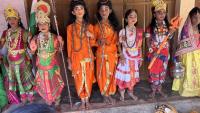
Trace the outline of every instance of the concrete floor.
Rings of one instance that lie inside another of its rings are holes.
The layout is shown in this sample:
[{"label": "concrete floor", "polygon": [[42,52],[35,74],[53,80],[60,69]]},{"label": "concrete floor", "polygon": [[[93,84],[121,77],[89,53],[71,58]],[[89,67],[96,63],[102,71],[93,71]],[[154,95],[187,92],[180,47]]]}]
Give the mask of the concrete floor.
[{"label": "concrete floor", "polygon": [[[190,113],[191,110],[195,110],[200,112],[200,98],[195,97],[193,98],[188,98],[180,97],[176,92],[172,92],[171,89],[171,83],[172,82],[168,81],[164,84],[163,85],[163,90],[168,97],[166,98],[160,97],[160,95],[156,95],[156,99],[152,100],[149,96],[149,95],[151,91],[149,85],[147,81],[141,81],[135,88],[135,95],[137,95],[139,99],[138,101],[134,101],[127,95],[125,95],[125,101],[123,102],[119,100],[119,94],[117,93],[113,96],[116,100],[116,104],[114,105],[108,105],[104,103],[103,104],[103,99],[99,91],[97,84],[94,84],[92,94],[90,101],[91,103],[91,107],[88,111],[83,110],[81,111],[77,108],[80,104],[80,100],[77,95],[74,86],[70,86],[71,95],[72,95],[73,108],[71,108],[69,102],[68,93],[65,87],[65,91],[64,89],[62,94],[61,109],[61,113],[154,113],[155,111],[155,106],[164,103],[169,103],[175,107],[177,108],[178,113]],[[44,103],[44,101],[41,97],[37,95],[36,102],[34,103]],[[13,108],[17,107],[18,106],[13,106]],[[8,113],[10,112],[6,112],[4,113]]]},{"label": "concrete floor", "polygon": [[152,100],[149,96],[151,92],[148,82],[143,80],[138,84],[136,86],[134,92],[135,90],[135,95],[137,95],[139,99],[138,101],[134,101],[129,98],[128,95],[125,95],[125,101],[123,102],[122,103],[119,99],[119,93],[117,93],[113,96],[116,100],[116,104],[114,105],[108,105],[103,103],[103,99],[101,95],[100,94],[97,84],[94,84],[93,89],[92,95],[90,100],[91,104],[92,105],[90,110],[84,111],[80,111],[78,110],[78,106],[80,102],[79,98],[77,97],[75,89],[73,87],[70,87],[71,92],[72,96],[73,106],[72,110],[69,104],[69,100],[66,95],[65,91],[63,92],[62,107],[62,113],[68,112],[71,113],[154,113],[155,109],[155,106],[164,103],[169,103],[174,106],[175,106],[178,111],[178,113],[189,113],[190,110],[194,109],[200,112],[200,98],[188,98],[180,97],[177,92],[172,92],[171,89],[171,83],[172,85],[170,78],[167,78],[167,80],[163,86],[163,90],[165,94],[169,97],[165,98],[161,97],[160,95],[156,95],[156,99]]},{"label": "concrete floor", "polygon": [[[174,106],[178,112],[179,113],[189,113],[193,110],[198,111],[195,113],[200,113],[200,99],[198,98],[186,98],[188,99],[176,100],[170,100],[172,99],[165,101],[155,102],[149,103],[143,102],[145,103],[139,103],[135,105],[124,105],[118,106],[123,103],[118,103],[118,105],[114,107],[110,107],[110,106],[105,107],[105,106],[102,108],[93,109],[85,111],[68,111],[64,109],[67,106],[63,105],[62,112],[63,113],[155,113],[155,106],[158,105],[165,103],[167,103]],[[172,112],[167,112],[170,113]]]}]

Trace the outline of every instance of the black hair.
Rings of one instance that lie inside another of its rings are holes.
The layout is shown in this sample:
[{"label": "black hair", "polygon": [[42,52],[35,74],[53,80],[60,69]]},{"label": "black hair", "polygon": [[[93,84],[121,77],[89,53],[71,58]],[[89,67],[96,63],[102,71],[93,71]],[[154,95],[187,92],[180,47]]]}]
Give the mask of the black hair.
[{"label": "black hair", "polygon": [[86,24],[89,23],[89,14],[85,3],[84,0],[71,0],[69,12],[69,18],[68,25],[69,25],[75,22],[76,18],[76,16],[72,14],[73,9],[74,11],[75,6],[80,5],[82,5],[84,7],[85,13],[83,17],[83,19]]},{"label": "black hair", "polygon": [[98,20],[101,21],[102,19],[101,14],[100,16],[99,11],[101,7],[101,6],[105,5],[109,7],[112,11],[109,15],[108,19],[109,21],[109,22],[115,31],[119,31],[119,23],[115,13],[114,12],[113,7],[112,9],[112,4],[110,0],[99,0],[97,3],[97,11],[96,15]]},{"label": "black hair", "polygon": [[[128,21],[126,20],[128,20],[128,16],[133,12],[136,12],[134,13],[138,14],[136,9],[130,9],[126,11],[124,18],[124,27],[128,25]],[[137,25],[137,22],[134,24]]]},{"label": "black hair", "polygon": [[[194,7],[189,13],[190,18],[192,18],[195,14],[196,16],[198,12],[200,15],[200,8],[196,7]],[[200,22],[198,25],[198,30],[200,34]]]},{"label": "black hair", "polygon": [[[18,26],[22,28],[22,29],[26,29],[25,28],[21,20],[22,19],[19,19]],[[7,27],[7,29],[11,28],[11,26],[8,22]]]},{"label": "black hair", "polygon": [[[152,14],[152,18],[150,26],[153,32],[153,29],[157,27],[156,21],[156,17],[154,16],[155,12],[155,7],[153,7],[151,8]],[[164,19],[166,25],[169,30],[170,23],[169,23],[167,15],[166,15]]]}]

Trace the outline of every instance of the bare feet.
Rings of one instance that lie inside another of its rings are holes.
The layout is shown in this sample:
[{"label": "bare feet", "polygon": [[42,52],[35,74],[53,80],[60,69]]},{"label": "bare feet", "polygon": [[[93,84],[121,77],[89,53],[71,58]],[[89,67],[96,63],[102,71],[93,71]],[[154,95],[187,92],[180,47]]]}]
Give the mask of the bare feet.
[{"label": "bare feet", "polygon": [[115,105],[116,101],[115,99],[114,99],[110,96],[108,96],[108,98],[111,104],[114,105]]},{"label": "bare feet", "polygon": [[85,102],[82,102],[79,108],[79,110],[83,110],[87,107],[85,107]]},{"label": "bare feet", "polygon": [[121,96],[120,99],[122,101],[124,101],[124,97]]},{"label": "bare feet", "polygon": [[85,107],[86,109],[90,109],[91,107],[91,105],[89,101],[89,98],[86,98],[85,102],[86,100]]},{"label": "bare feet", "polygon": [[155,92],[154,91],[149,95],[151,97],[149,98],[155,99]]},{"label": "bare feet", "polygon": [[21,99],[21,101],[24,105],[25,104],[29,101],[26,99]]},{"label": "bare feet", "polygon": [[138,97],[131,92],[128,92],[128,95],[135,101],[139,100],[138,99]]},{"label": "bare feet", "polygon": [[106,104],[110,104],[110,102],[107,96],[103,96],[104,100],[105,105]]},{"label": "bare feet", "polygon": [[88,102],[86,102],[86,106],[85,107],[86,109],[90,109],[91,108],[91,104]]},{"label": "bare feet", "polygon": [[159,91],[159,93],[162,97],[167,98],[167,95],[165,94],[161,91]]},{"label": "bare feet", "polygon": [[120,100],[123,101],[124,101],[124,96],[125,90],[121,90],[119,89],[120,96]]}]

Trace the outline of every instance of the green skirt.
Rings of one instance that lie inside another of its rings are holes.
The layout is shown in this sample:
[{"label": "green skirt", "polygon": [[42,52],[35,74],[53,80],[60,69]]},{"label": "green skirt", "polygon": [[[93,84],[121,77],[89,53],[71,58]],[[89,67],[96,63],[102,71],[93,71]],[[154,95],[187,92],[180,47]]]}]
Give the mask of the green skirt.
[{"label": "green skirt", "polygon": [[1,63],[0,65],[1,70],[0,77],[0,109],[2,109],[8,102],[6,92],[4,86],[4,84],[3,80],[5,73],[6,73],[5,68]]}]

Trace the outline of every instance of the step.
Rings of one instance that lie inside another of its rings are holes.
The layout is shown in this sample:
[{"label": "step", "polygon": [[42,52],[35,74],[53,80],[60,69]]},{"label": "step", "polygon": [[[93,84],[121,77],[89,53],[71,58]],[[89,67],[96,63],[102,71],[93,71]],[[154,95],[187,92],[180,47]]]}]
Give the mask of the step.
[{"label": "step", "polygon": [[[75,110],[67,111],[70,109],[68,105],[63,104],[62,107],[62,113],[154,113],[155,111],[155,107],[158,105],[165,104],[169,104],[175,107],[178,112],[179,113],[190,113],[191,110],[194,110],[199,112],[200,113],[200,98],[183,98],[185,99],[175,100],[171,100],[159,101],[146,102],[144,101],[134,105],[124,105],[121,103],[117,103],[117,105],[115,106],[104,105],[102,108],[102,103],[99,103],[99,106],[101,106],[101,108],[98,108],[96,107],[98,103],[93,103],[94,109],[87,110],[83,110],[77,111],[79,110]],[[68,110],[66,109],[67,107],[68,109]]]}]

